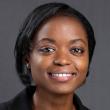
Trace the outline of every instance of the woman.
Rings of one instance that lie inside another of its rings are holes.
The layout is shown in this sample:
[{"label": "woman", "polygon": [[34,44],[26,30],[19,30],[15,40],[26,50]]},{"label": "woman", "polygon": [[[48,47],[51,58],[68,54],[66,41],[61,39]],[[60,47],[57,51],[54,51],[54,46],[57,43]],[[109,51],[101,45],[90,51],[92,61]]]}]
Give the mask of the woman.
[{"label": "woman", "polygon": [[22,82],[28,87],[24,90],[13,99],[0,105],[0,110],[89,110],[82,103],[78,97],[75,93],[76,89],[86,82],[85,81],[89,73],[89,68],[93,53],[95,45],[95,41],[93,29],[87,19],[80,13],[74,9],[67,5],[62,3],[49,3],[36,8],[32,11],[26,19],[18,35],[15,47],[15,51],[16,67],[18,74],[20,77]]}]

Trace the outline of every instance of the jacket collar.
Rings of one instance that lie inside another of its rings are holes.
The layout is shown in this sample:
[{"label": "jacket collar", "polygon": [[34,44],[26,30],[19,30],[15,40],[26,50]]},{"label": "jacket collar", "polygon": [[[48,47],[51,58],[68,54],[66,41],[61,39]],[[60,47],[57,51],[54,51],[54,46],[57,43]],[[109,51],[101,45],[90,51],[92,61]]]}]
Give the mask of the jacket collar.
[{"label": "jacket collar", "polygon": [[[10,109],[8,110],[32,110],[32,97],[35,91],[36,87],[34,86],[27,86],[24,90],[19,93],[13,100],[9,101],[10,105],[9,103],[10,106],[9,107]],[[75,105],[77,110],[90,110],[86,108],[82,103],[78,96],[75,94],[73,98],[73,102]]]}]

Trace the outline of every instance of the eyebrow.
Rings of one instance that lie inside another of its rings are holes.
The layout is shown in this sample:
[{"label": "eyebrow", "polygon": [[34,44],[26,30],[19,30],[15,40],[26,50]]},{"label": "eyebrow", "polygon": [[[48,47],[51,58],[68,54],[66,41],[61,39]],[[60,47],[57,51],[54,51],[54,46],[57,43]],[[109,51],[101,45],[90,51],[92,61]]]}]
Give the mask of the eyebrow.
[{"label": "eyebrow", "polygon": [[[48,38],[44,38],[39,41],[38,42],[38,43],[43,42],[55,43],[55,40]],[[82,39],[74,39],[70,41],[70,44],[75,44],[73,43],[81,42],[85,44],[86,45],[88,44]]]},{"label": "eyebrow", "polygon": [[54,43],[56,42],[52,39],[48,38],[44,38],[39,41],[40,42],[45,42],[46,41],[50,43]]},{"label": "eyebrow", "polygon": [[86,46],[88,44],[82,39],[74,39],[69,42],[72,44],[79,42],[83,42]]}]

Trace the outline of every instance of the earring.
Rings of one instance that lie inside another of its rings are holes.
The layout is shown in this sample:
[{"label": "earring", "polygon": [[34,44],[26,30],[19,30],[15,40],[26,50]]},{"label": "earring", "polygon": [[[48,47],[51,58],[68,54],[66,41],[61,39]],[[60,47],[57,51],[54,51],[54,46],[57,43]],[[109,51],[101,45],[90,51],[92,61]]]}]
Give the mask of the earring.
[{"label": "earring", "polygon": [[31,73],[31,71],[29,63],[28,62],[25,66],[25,75],[28,76],[28,81],[30,81],[30,84],[33,86],[35,86],[35,82],[33,80]]},{"label": "earring", "polygon": [[27,69],[29,69],[29,63],[27,63],[26,66]]},{"label": "earring", "polygon": [[26,76],[29,72],[29,64],[28,63],[24,65],[24,72]]}]

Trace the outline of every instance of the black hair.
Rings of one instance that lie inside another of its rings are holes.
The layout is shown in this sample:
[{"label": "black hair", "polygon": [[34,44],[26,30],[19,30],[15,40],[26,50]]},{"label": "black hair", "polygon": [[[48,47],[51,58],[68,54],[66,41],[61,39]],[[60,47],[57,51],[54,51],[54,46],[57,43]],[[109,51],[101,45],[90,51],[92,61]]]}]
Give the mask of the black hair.
[{"label": "black hair", "polygon": [[89,63],[90,63],[92,58],[95,45],[95,41],[93,28],[92,27],[88,20],[86,19],[84,15],[83,15],[79,12],[73,8],[67,5],[68,4],[60,3],[49,3],[42,5],[34,9],[25,20],[20,30],[16,41],[14,53],[15,54],[16,68],[18,75],[19,75],[22,82],[27,85],[27,84],[31,84],[31,79],[32,81],[30,74],[26,74],[25,64],[24,59],[30,53],[31,49],[32,41],[33,41],[35,32],[38,31],[39,27],[41,26],[43,22],[57,15],[70,16],[78,19],[79,21],[83,26],[87,34],[87,36],[89,47]]}]

